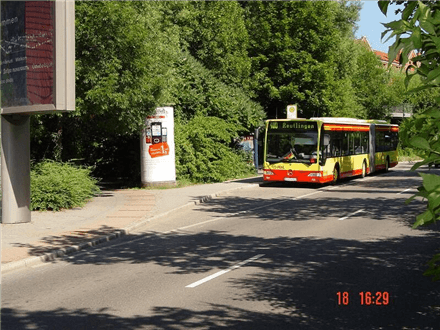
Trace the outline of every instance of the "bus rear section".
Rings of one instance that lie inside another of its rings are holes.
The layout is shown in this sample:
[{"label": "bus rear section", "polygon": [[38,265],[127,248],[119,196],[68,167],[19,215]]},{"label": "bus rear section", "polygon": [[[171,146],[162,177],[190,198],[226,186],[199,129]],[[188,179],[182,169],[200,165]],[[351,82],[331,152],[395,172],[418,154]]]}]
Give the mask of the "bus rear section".
[{"label": "bus rear section", "polygon": [[374,153],[374,161],[375,171],[383,170],[387,172],[389,168],[397,166],[398,162],[398,153],[397,149],[398,143],[398,134],[399,128],[397,125],[385,124],[376,124],[374,131],[375,132],[374,137],[375,150]]},{"label": "bus rear section", "polygon": [[[318,162],[318,122],[309,120],[271,120],[266,122],[265,154],[263,170],[263,179],[266,181],[308,182],[324,182],[323,173]],[[330,182],[333,175],[330,174]]]}]

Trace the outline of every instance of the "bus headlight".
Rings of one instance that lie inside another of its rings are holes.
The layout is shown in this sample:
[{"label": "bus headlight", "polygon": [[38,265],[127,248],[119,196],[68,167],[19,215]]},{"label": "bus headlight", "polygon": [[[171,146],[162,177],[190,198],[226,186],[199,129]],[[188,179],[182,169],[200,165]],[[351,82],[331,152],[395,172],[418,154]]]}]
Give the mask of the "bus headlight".
[{"label": "bus headlight", "polygon": [[316,173],[312,173],[308,174],[308,177],[322,177],[322,172],[314,172]]},{"label": "bus headlight", "polygon": [[264,170],[264,175],[274,175],[274,173],[272,171],[268,170]]}]

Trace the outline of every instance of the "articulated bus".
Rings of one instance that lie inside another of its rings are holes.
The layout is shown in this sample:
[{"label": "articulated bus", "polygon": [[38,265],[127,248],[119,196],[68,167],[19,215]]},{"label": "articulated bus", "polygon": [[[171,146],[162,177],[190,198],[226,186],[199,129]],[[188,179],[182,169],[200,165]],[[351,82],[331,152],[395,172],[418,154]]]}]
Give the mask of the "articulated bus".
[{"label": "articulated bus", "polygon": [[264,146],[264,156],[263,177],[264,181],[280,181],[320,183],[335,182],[339,179],[358,175],[364,177],[368,174],[381,170],[387,171],[398,164],[397,146],[398,142],[398,126],[379,120],[364,120],[348,118],[333,118],[321,117],[306,119],[275,119],[266,121],[266,132]]}]

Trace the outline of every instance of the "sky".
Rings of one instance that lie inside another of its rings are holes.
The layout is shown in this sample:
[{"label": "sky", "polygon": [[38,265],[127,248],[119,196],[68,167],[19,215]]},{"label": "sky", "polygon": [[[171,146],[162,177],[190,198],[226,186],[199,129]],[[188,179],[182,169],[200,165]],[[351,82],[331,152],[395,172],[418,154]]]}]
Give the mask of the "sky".
[{"label": "sky", "polygon": [[366,36],[372,48],[379,51],[388,52],[388,48],[394,41],[394,37],[385,44],[381,43],[381,34],[386,28],[380,23],[387,23],[399,19],[399,17],[394,14],[395,7],[390,6],[388,9],[387,16],[384,15],[380,10],[376,2],[378,1],[371,0],[367,1],[362,1],[363,7],[360,13],[360,21],[357,23],[359,27],[355,35],[359,40],[362,36]]}]

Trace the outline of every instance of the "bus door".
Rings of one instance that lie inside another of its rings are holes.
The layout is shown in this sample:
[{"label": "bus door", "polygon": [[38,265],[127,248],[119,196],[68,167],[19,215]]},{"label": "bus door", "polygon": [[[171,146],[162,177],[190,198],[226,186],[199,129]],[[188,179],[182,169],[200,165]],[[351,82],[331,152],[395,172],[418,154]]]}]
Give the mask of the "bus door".
[{"label": "bus door", "polygon": [[375,170],[375,141],[376,137],[375,130],[375,124],[371,124],[370,126],[369,137],[369,157],[370,169],[370,173],[373,173]]}]

